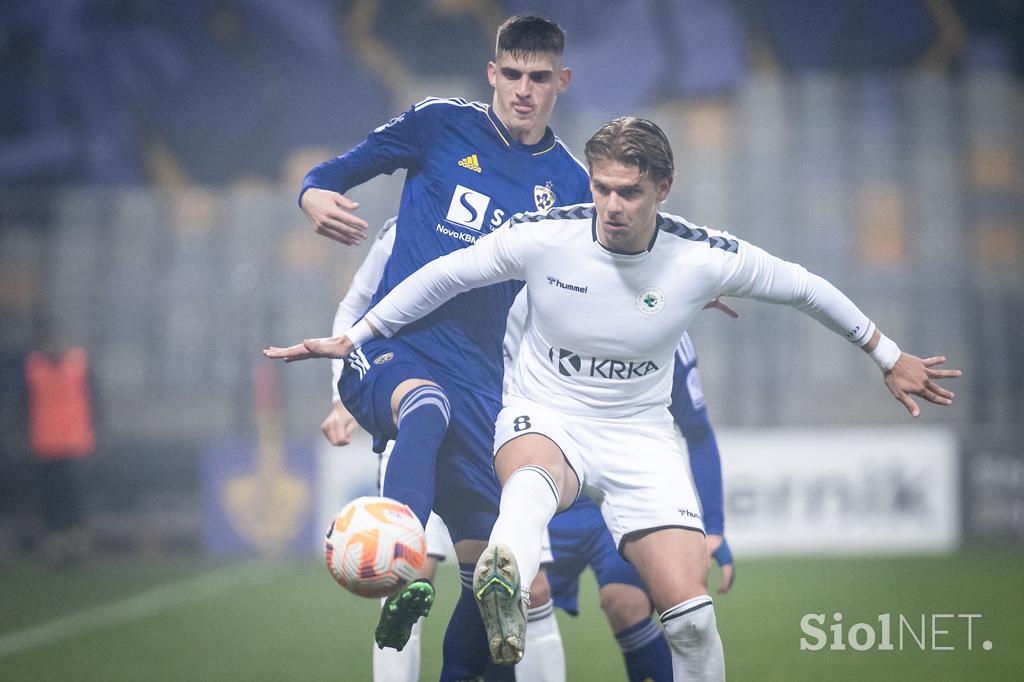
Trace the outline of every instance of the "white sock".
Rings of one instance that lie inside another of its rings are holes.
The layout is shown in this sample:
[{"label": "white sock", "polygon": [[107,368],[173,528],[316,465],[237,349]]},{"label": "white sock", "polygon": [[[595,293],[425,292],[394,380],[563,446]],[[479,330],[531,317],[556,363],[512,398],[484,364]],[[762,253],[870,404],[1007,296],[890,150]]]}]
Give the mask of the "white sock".
[{"label": "white sock", "polygon": [[[390,648],[381,649],[373,644],[373,682],[417,682],[419,677],[420,659],[420,635],[422,622],[422,618],[413,625],[409,641],[401,651]],[[382,606],[385,600],[381,599]]]},{"label": "white sock", "polygon": [[717,631],[716,620],[711,598],[705,594],[679,604],[663,612],[660,617],[672,652],[674,680],[725,681],[724,655],[721,640]]},{"label": "white sock", "polygon": [[543,533],[557,509],[559,493],[550,474],[540,466],[528,465],[518,469],[510,476],[502,490],[498,518],[493,527],[489,540],[491,544],[500,543],[510,548],[517,561],[522,588],[526,592],[539,571]]},{"label": "white sock", "polygon": [[566,678],[565,656],[559,629],[555,615],[553,601],[549,601],[545,604],[528,610],[526,637],[526,652],[523,658],[515,667],[516,679],[540,682],[565,682]]}]

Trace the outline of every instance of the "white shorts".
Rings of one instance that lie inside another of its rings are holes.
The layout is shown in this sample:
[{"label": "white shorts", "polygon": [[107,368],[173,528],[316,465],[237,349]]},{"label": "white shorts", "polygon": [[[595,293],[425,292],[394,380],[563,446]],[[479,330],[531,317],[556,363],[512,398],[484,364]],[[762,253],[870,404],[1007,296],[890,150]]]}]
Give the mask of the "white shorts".
[{"label": "white shorts", "polygon": [[442,519],[436,514],[431,512],[425,529],[427,552],[428,556],[434,557],[440,561],[443,561],[450,557],[454,557],[454,548],[447,528]]},{"label": "white shorts", "polygon": [[496,421],[495,453],[507,442],[527,433],[536,433],[548,437],[559,447],[580,481],[582,491],[600,504],[603,516],[621,553],[623,540],[632,534],[663,528],[675,527],[704,532],[700,509],[689,473],[688,462],[676,438],[670,413],[665,409],[649,416],[624,419],[605,419],[564,415],[551,408],[523,398],[506,396],[505,404]]}]

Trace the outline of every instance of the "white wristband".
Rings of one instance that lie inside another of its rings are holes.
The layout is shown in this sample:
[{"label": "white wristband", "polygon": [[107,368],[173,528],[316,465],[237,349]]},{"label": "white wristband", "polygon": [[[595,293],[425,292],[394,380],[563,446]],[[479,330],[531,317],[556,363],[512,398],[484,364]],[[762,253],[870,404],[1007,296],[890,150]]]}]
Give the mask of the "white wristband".
[{"label": "white wristband", "polygon": [[352,343],[354,348],[358,348],[371,339],[376,338],[373,330],[369,324],[365,319],[361,319],[343,334],[349,338]]},{"label": "white wristband", "polygon": [[874,362],[885,372],[891,370],[898,360],[901,354],[901,351],[895,342],[884,335],[880,333],[879,341],[874,349],[868,353]]}]

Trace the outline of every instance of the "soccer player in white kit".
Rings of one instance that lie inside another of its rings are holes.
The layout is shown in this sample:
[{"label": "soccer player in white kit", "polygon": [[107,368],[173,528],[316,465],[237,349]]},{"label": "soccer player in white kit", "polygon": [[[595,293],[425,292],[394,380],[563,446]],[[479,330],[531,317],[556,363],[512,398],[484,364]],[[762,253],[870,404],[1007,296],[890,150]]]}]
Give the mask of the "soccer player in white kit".
[{"label": "soccer player in white kit", "polygon": [[958,370],[935,369],[945,357],[920,358],[900,351],[848,298],[825,280],[729,234],[697,226],[657,210],[671,188],[674,170],[671,148],[663,132],[653,122],[626,116],[604,125],[585,145],[595,202],[522,215],[466,249],[435,260],[405,280],[344,335],[266,351],[267,356],[293,360],[314,357],[343,357],[374,335],[390,335],[462,291],[510,279],[526,281],[529,307],[527,323],[505,405],[497,419],[494,465],[502,486],[500,514],[473,579],[488,634],[492,656],[497,662],[515,662],[522,654],[525,623],[522,592],[538,569],[542,532],[556,511],[567,508],[581,491],[595,498],[621,553],[636,567],[648,586],[671,646],[675,679],[724,680],[724,659],[707,584],[708,562],[701,515],[668,414],[674,349],[690,321],[710,301],[723,294],[794,306],[863,349],[879,366],[889,389],[915,418],[921,413],[912,395],[939,405],[951,405],[954,395],[935,380],[960,375]]}]

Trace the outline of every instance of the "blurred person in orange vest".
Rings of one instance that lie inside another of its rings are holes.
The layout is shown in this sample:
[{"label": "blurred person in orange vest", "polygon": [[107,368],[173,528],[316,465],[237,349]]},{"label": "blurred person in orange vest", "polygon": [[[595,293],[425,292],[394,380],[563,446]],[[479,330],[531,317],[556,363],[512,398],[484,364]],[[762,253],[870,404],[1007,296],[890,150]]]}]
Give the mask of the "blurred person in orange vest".
[{"label": "blurred person in orange vest", "polygon": [[84,348],[66,345],[46,328],[41,349],[30,353],[26,359],[26,382],[28,398],[28,427],[29,447],[37,463],[39,492],[46,533],[42,547],[47,560],[60,564],[71,563],[81,558],[87,549],[88,540],[83,525],[83,511],[80,461],[95,451],[95,437],[87,355]]}]

